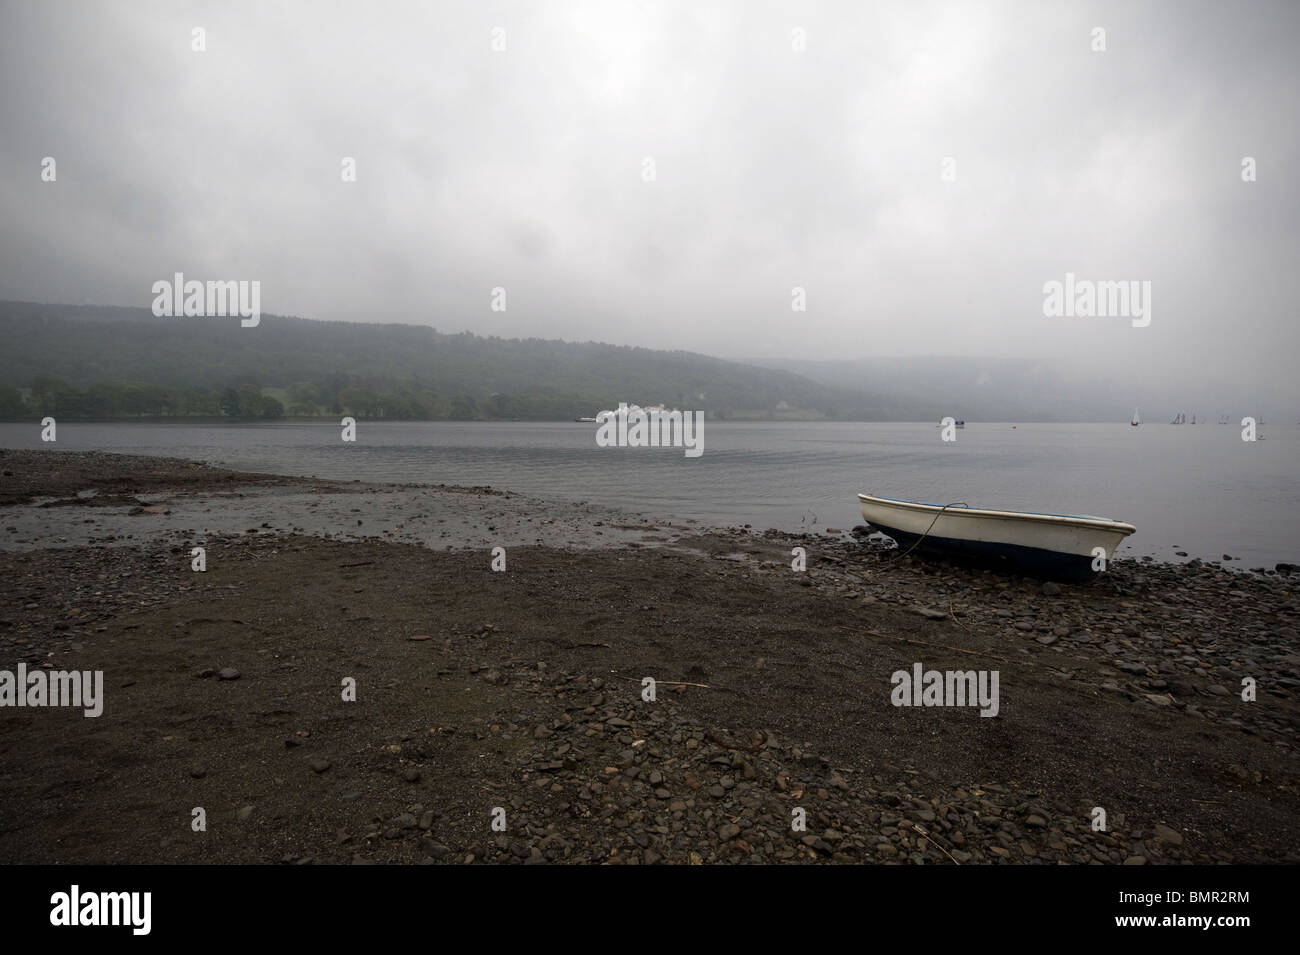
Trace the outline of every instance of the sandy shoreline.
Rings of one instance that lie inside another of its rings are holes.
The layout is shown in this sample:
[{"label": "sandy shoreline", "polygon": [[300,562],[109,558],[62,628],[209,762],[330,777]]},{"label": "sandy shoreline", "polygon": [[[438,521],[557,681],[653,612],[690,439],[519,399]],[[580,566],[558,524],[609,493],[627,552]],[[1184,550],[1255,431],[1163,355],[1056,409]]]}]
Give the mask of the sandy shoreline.
[{"label": "sandy shoreline", "polygon": [[[0,460],[0,564],[7,586],[0,612],[0,665],[104,670],[107,701],[101,718],[55,709],[0,708],[0,860],[11,862],[667,862],[758,861],[1111,863],[1300,861],[1296,741],[1300,657],[1294,577],[1230,572],[1210,565],[1119,561],[1094,585],[1061,587],[884,555],[844,534],[808,536],[711,529],[478,488],[385,487],[214,471],[189,462],[95,454],[8,451]],[[1000,713],[983,719],[974,708],[893,706],[890,674],[920,662],[926,669],[999,671]],[[207,548],[207,572],[191,571],[189,549]],[[807,572],[789,569],[794,546],[807,549]],[[659,680],[655,702],[641,700],[643,676]],[[206,809],[207,832],[191,831],[193,808]],[[1095,806],[1107,810],[1108,832],[1092,831]],[[341,681],[356,679],[357,702],[341,700]],[[1240,698],[1243,677],[1258,681],[1253,703]],[[792,810],[806,811],[807,831],[791,831]],[[496,546],[506,550],[505,572],[489,567]],[[495,808],[505,810],[506,831],[492,831]]]}]

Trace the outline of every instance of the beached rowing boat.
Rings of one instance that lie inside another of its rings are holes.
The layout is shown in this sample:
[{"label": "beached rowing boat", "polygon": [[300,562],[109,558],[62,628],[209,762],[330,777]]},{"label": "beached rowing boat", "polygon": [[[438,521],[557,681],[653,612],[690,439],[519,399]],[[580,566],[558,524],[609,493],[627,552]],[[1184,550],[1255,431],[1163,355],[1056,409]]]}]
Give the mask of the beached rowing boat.
[{"label": "beached rowing boat", "polygon": [[858,494],[862,516],[867,523],[895,540],[900,546],[994,560],[1020,572],[1057,579],[1078,580],[1094,577],[1104,565],[1096,559],[1101,555],[1107,563],[1123,540],[1137,529],[1131,524],[1104,518],[973,508],[965,504],[941,505]]}]

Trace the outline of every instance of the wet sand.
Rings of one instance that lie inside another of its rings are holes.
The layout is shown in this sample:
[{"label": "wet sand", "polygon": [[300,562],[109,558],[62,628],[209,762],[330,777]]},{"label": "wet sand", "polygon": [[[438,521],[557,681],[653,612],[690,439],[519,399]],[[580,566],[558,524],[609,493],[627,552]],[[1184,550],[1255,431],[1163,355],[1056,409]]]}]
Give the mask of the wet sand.
[{"label": "wet sand", "polygon": [[[1296,746],[1300,654],[1293,577],[1121,560],[1092,585],[1060,586],[905,558],[844,533],[801,536],[677,525],[659,518],[477,489],[372,486],[216,471],[188,462],[97,454],[10,451],[0,456],[0,559],[6,585],[0,616],[0,665],[104,671],[104,715],[94,719],[68,709],[0,708],[0,860],[8,862],[800,862],[1049,863],[1280,862],[1300,859]],[[938,670],[998,670],[999,714],[982,718],[974,707],[898,707],[891,702],[891,674],[918,664]],[[206,548],[206,572],[191,570],[191,547]],[[807,550],[807,571],[792,571],[792,547]],[[1241,700],[1243,677],[1257,680],[1255,701]],[[492,570],[492,547],[505,548],[506,570]],[[1107,831],[1093,830],[1094,807],[1106,810]],[[654,702],[642,699],[644,677],[657,680]],[[194,808],[206,811],[206,832],[192,830]],[[356,680],[356,702],[342,700],[345,679]]]}]

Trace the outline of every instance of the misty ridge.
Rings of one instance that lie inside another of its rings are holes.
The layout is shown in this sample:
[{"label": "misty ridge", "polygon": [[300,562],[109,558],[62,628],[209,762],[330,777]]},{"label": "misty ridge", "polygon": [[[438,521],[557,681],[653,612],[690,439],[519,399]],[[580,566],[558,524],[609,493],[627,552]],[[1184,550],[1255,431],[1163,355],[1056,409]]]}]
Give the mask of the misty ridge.
[{"label": "misty ridge", "polygon": [[569,420],[629,401],[701,411],[714,420],[938,420],[948,414],[973,420],[1072,421],[1125,420],[1131,409],[1133,389],[1067,376],[1043,362],[1027,359],[964,357],[883,357],[844,361],[763,359],[740,363],[687,352],[602,344],[446,334],[424,325],[330,322],[267,314],[256,331],[202,317],[156,317],[149,309],[0,302],[0,331],[8,344],[0,359],[0,416],[13,419],[49,415],[77,418],[152,416],[215,416],[261,418],[347,414],[396,420]]}]

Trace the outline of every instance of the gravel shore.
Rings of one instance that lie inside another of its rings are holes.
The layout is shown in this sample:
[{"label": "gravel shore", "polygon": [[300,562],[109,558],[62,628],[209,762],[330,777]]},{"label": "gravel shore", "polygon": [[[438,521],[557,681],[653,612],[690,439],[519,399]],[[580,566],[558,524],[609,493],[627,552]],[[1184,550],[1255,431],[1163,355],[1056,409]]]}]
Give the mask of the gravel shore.
[{"label": "gravel shore", "polygon": [[[1062,586],[905,557],[850,533],[802,535],[682,526],[648,517],[473,489],[369,486],[216,471],[190,462],[102,454],[9,451],[0,456],[1,669],[103,670],[106,702],[98,719],[70,709],[0,708],[0,862],[418,863],[1111,863],[1300,862],[1296,740],[1300,656],[1294,576],[1235,572],[1212,565],[1119,560],[1092,585]],[[969,706],[894,706],[891,674],[923,669],[998,671],[1001,702],[993,718]],[[191,570],[192,547],[206,548],[206,572]],[[791,570],[793,548],[806,550],[806,571]],[[492,547],[504,548],[506,568],[494,572]],[[191,825],[201,806],[207,829]]]}]

